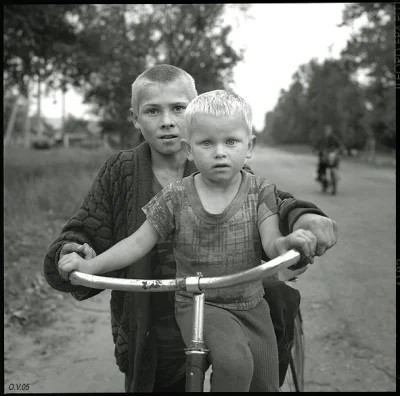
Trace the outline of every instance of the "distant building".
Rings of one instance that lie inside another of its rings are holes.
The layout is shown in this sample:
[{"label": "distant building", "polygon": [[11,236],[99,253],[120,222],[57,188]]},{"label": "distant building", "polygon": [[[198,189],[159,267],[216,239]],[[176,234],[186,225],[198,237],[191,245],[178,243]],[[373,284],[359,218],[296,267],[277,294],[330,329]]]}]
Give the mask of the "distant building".
[{"label": "distant building", "polygon": [[76,147],[95,148],[104,146],[104,142],[101,133],[101,129],[96,121],[90,120],[81,120],[69,115],[64,124],[65,126],[63,131],[63,123],[61,118],[41,118],[42,126],[40,132],[37,117],[31,117],[31,128],[32,142],[35,147],[35,143],[40,141],[40,145],[46,145],[49,147],[60,145],[67,147]]},{"label": "distant building", "polygon": [[82,122],[71,123],[67,125],[63,135],[63,139],[64,147],[79,146],[86,148],[95,148],[99,147],[104,146],[104,142],[101,135],[101,131],[97,123],[92,121]]}]

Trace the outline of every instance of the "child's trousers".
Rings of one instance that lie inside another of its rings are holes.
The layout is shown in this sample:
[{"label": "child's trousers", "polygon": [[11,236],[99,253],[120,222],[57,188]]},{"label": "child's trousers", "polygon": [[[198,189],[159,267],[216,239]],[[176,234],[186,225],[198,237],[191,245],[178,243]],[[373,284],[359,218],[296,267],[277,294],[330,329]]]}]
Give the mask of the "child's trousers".
[{"label": "child's trousers", "polygon": [[[263,298],[256,307],[246,310],[229,310],[214,306],[206,303],[204,309],[204,340],[209,351],[208,358],[213,370],[211,385],[211,392],[279,392],[278,347],[268,304]],[[181,331],[184,342],[188,346],[190,342],[192,333],[192,320],[193,310],[191,304],[181,303],[175,303],[175,309],[176,319]]]}]

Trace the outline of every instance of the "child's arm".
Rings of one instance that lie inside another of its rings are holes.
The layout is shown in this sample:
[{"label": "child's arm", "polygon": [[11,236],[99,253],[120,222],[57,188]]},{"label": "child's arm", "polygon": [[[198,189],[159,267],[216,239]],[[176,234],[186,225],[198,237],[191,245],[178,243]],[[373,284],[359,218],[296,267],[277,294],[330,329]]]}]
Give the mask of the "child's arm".
[{"label": "child's arm", "polygon": [[85,260],[76,253],[71,253],[63,256],[59,263],[63,271],[68,273],[75,270],[90,274],[100,274],[126,267],[142,258],[155,246],[160,237],[158,233],[147,219],[140,228],[134,233],[119,242],[106,251],[90,260]]},{"label": "child's arm", "polygon": [[291,233],[287,236],[283,237],[279,230],[279,217],[277,214],[273,214],[265,219],[260,225],[259,228],[260,235],[263,248],[268,257],[272,259],[284,253],[293,248],[297,248],[304,256],[308,262],[313,263],[316,249],[317,240],[313,233],[307,230],[300,229]]}]

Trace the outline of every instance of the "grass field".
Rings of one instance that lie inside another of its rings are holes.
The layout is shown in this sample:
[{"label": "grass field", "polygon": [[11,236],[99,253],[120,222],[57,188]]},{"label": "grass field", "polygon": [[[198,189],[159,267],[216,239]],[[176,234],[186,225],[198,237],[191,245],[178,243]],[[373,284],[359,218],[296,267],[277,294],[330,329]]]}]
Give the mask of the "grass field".
[{"label": "grass field", "polygon": [[5,325],[16,325],[25,332],[33,326],[41,326],[51,320],[52,303],[63,296],[48,285],[43,276],[43,260],[49,246],[59,235],[62,227],[80,206],[98,171],[111,152],[105,149],[97,150],[70,149],[38,150],[9,148],[4,153],[4,295]]}]

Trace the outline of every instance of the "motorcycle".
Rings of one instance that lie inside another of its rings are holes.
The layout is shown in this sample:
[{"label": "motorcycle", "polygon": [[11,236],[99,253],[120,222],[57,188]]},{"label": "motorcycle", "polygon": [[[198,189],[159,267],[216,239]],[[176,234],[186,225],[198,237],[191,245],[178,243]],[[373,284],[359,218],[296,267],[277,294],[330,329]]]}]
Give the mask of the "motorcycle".
[{"label": "motorcycle", "polygon": [[322,192],[327,192],[329,188],[331,193],[334,196],[337,192],[337,186],[339,178],[338,170],[339,156],[339,150],[337,149],[322,150],[321,157],[321,163],[317,180],[321,183]]}]

